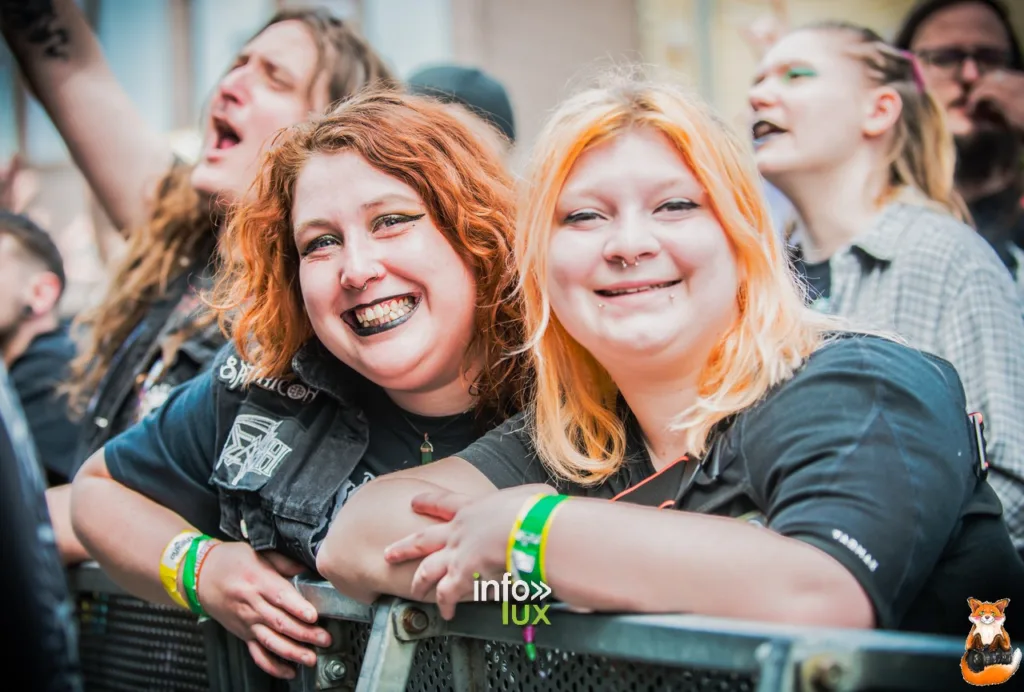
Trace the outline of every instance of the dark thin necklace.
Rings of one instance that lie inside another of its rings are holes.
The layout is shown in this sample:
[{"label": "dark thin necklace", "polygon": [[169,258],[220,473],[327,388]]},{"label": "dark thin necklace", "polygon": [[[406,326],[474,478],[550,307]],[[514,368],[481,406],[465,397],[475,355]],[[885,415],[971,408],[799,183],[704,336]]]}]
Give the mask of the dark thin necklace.
[{"label": "dark thin necklace", "polygon": [[[420,447],[421,461],[421,465],[430,464],[433,460],[433,456],[434,448],[429,439],[429,434],[424,432],[420,431],[404,413],[400,411],[400,415],[417,435],[422,435],[424,440]],[[457,414],[432,432],[436,435],[457,420],[460,420],[468,411]]]}]

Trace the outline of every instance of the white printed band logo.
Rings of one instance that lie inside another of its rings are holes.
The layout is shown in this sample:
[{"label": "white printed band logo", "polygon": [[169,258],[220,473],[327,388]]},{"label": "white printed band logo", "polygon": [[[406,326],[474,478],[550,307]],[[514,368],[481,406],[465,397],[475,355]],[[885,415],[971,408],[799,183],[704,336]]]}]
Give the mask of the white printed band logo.
[{"label": "white printed band logo", "polygon": [[512,624],[522,626],[544,624],[551,624],[547,617],[547,611],[550,605],[538,603],[550,595],[552,591],[544,582],[530,582],[514,579],[510,573],[505,573],[500,582],[495,580],[480,580],[480,573],[474,573],[473,600],[478,602],[485,601],[502,601],[502,625]]},{"label": "white printed band logo", "polygon": [[251,414],[240,414],[236,418],[226,443],[217,464],[218,469],[222,464],[230,469],[237,469],[230,485],[236,486],[248,474],[252,473],[269,478],[293,449],[278,438],[277,432],[282,423],[263,416]]},{"label": "white printed band logo", "polygon": [[[260,378],[252,381],[255,385],[267,390],[274,392],[283,397],[304,403],[311,403],[317,395],[318,390],[286,378]],[[218,372],[219,379],[224,382],[229,390],[236,390],[244,385],[249,374],[252,369],[252,365],[231,355],[220,368]]]},{"label": "white printed band logo", "polygon": [[866,549],[858,541],[839,529],[832,529],[832,538],[846,547],[860,558],[863,563],[873,572],[878,568],[878,563]]}]

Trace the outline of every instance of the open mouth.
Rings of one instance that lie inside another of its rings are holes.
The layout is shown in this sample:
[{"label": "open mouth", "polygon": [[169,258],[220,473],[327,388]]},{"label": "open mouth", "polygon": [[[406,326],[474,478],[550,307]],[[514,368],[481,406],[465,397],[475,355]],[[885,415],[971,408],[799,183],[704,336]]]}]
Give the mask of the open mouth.
[{"label": "open mouth", "polygon": [[414,294],[407,294],[399,296],[392,296],[371,303],[360,305],[344,312],[341,317],[351,329],[359,336],[369,336],[393,329],[408,321],[419,305],[420,297]]},{"label": "open mouth", "polygon": [[619,296],[648,292],[665,289],[680,284],[682,279],[668,282],[636,286],[626,288],[603,290],[599,290],[595,291],[597,294],[607,298],[613,298]]},{"label": "open mouth", "polygon": [[213,122],[215,138],[214,141],[214,149],[219,150],[224,150],[232,148],[241,142],[241,138],[233,127],[225,120],[214,116]]},{"label": "open mouth", "polygon": [[752,134],[755,147],[759,147],[775,136],[787,133],[788,131],[767,120],[759,120],[752,126]]}]

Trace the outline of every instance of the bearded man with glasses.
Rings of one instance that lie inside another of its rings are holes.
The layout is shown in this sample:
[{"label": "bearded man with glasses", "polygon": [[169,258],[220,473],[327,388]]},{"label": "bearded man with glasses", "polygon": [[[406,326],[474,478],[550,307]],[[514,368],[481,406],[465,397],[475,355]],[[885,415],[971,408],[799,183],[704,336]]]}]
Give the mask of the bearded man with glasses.
[{"label": "bearded man with glasses", "polygon": [[946,109],[949,127],[955,137],[958,155],[957,186],[968,204],[978,230],[990,243],[1014,275],[1024,298],[1024,172],[1024,60],[1005,5],[998,0],[926,0],[915,7],[906,18],[894,41],[895,45],[918,55],[927,87]]}]

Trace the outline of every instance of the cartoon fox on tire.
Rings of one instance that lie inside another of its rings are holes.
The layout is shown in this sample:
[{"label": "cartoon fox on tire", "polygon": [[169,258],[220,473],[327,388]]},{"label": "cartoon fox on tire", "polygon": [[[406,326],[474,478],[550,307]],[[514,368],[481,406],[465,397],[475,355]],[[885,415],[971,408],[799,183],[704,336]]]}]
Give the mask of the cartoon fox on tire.
[{"label": "cartoon fox on tire", "polygon": [[1021,664],[1022,654],[1020,648],[1013,649],[1007,632],[1004,625],[1006,619],[1005,611],[1010,599],[1004,599],[991,603],[969,598],[968,603],[972,612],[970,619],[973,625],[966,640],[965,653],[961,659],[961,670],[964,680],[970,684],[978,686],[994,685],[1006,682],[1016,673]]}]

